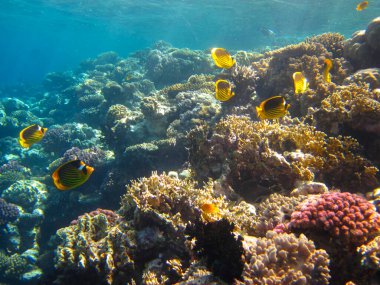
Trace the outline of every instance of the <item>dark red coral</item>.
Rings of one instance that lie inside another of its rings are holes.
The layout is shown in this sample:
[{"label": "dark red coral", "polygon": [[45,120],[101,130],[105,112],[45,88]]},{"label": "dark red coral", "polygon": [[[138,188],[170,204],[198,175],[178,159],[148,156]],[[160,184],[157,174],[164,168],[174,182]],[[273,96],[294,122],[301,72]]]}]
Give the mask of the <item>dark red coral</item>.
[{"label": "dark red coral", "polygon": [[[114,211],[105,209],[97,208],[97,209],[88,213],[85,214],[87,214],[92,217],[93,217],[100,214],[104,214],[111,225],[115,225],[116,223],[120,218],[120,216],[116,213]],[[85,215],[81,215],[76,219],[72,221],[71,221],[70,225],[75,225],[77,224],[79,219]]]},{"label": "dark red coral", "polygon": [[331,192],[315,197],[310,198],[298,206],[296,210],[292,213],[289,228],[290,230],[305,229],[318,232],[323,231],[328,232],[329,235],[340,240],[343,245],[352,246],[358,246],[363,244],[380,232],[380,214],[376,212],[374,205],[360,196],[346,192]]}]

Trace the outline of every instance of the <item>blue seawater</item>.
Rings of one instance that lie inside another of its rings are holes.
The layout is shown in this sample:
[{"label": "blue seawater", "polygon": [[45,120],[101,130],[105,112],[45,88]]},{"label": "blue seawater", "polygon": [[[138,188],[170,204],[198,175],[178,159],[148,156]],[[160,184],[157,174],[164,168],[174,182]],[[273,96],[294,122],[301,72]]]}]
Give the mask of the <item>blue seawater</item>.
[{"label": "blue seawater", "polygon": [[[0,85],[10,85],[14,83],[38,83],[47,72],[62,71],[75,67],[80,61],[106,51],[112,50],[124,57],[131,52],[148,47],[158,40],[164,40],[176,47],[187,47],[193,49],[205,49],[215,46],[222,46],[229,49],[244,50],[253,49],[278,44],[286,44],[298,41],[308,36],[328,32],[338,32],[346,36],[361,28],[365,28],[369,21],[380,14],[380,1],[372,1],[367,9],[359,13],[355,10],[358,0],[338,0],[334,1],[320,0],[313,1],[293,0],[161,0],[18,0],[1,0],[0,8]],[[274,39],[264,34],[261,29],[269,29],[277,33]]]}]

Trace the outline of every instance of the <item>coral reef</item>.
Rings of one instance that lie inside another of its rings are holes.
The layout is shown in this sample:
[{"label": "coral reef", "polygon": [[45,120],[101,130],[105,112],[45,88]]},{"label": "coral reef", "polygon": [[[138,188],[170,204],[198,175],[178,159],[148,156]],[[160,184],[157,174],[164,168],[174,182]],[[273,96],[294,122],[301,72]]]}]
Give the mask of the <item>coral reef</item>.
[{"label": "coral reef", "polygon": [[100,131],[92,128],[85,124],[75,123],[69,123],[62,125],[54,125],[49,128],[41,143],[43,147],[46,152],[52,152],[61,155],[68,149],[72,147],[88,148],[95,146],[101,146],[100,140],[101,136]]},{"label": "coral reef", "polygon": [[225,219],[204,224],[196,220],[194,225],[187,227],[186,232],[189,236],[189,240],[195,238],[195,244],[193,249],[199,257],[205,257],[208,268],[211,269],[214,274],[230,284],[235,278],[240,278],[243,271],[243,262],[242,258],[243,250],[242,242],[243,238],[240,236],[236,237],[233,233],[234,225],[229,222]]},{"label": "coral reef", "polygon": [[147,55],[145,65],[146,73],[146,77],[152,80],[156,86],[162,86],[166,84],[173,84],[187,79],[190,75],[202,73],[212,73],[211,63],[207,55],[200,51],[195,51],[188,49],[177,49],[161,43],[161,46],[156,45],[155,49],[151,50]]},{"label": "coral reef", "polygon": [[330,275],[329,268],[329,256],[323,249],[316,249],[314,243],[303,235],[297,237],[293,234],[277,234],[270,230],[264,238],[244,237],[243,245],[244,251],[243,257],[245,262],[241,280],[235,280],[234,284],[238,285],[249,284],[318,284],[329,284]]},{"label": "coral reef", "polygon": [[17,161],[16,160],[12,160],[7,163],[2,165],[0,168],[0,193],[15,182],[29,178],[31,174],[30,169],[23,166]]},{"label": "coral reef", "polygon": [[1,251],[0,252],[0,281],[15,281],[20,280],[27,269],[27,263],[26,259],[17,254],[10,255],[10,256]]},{"label": "coral reef", "polygon": [[122,209],[127,212],[130,211],[131,205],[135,204],[143,214],[150,216],[156,216],[155,219],[162,220],[172,225],[177,231],[181,232],[185,229],[188,222],[195,222],[196,218],[207,222],[202,214],[201,206],[205,203],[211,203],[216,205],[219,210],[218,214],[212,219],[219,219],[223,217],[235,225],[236,230],[246,234],[251,233],[255,223],[253,218],[255,215],[255,210],[253,206],[243,201],[238,203],[228,200],[223,194],[219,194],[216,190],[217,186],[211,181],[205,185],[202,189],[196,189],[194,181],[188,180],[182,180],[164,175],[159,175],[154,173],[148,178],[143,178],[138,181],[134,181],[127,189],[127,194],[122,197]]},{"label": "coral reef", "polygon": [[291,218],[289,228],[294,230],[301,229],[307,229],[318,232],[323,231],[327,232],[330,236],[334,237],[334,240],[346,247],[359,246],[365,243],[376,235],[380,233],[380,216],[376,211],[375,207],[365,199],[357,195],[346,192],[332,192],[323,194],[318,197],[310,197],[305,201],[291,214]]},{"label": "coral reef", "polygon": [[133,275],[134,263],[130,256],[133,252],[136,242],[132,229],[121,223],[117,224],[117,222],[120,218],[117,214],[109,210],[97,209],[97,210],[79,217],[69,227],[63,228],[57,231],[58,246],[56,253],[56,267],[64,272],[72,270],[85,271],[89,271],[90,268],[95,269],[101,280],[109,284],[121,284],[118,279],[130,281]]},{"label": "coral reef", "polygon": [[361,255],[361,263],[362,265],[373,269],[378,270],[380,269],[380,236],[377,236],[371,241],[366,244],[364,244],[357,248],[358,253]]},{"label": "coral reef", "polygon": [[14,204],[8,203],[3,199],[0,198],[0,226],[7,224],[8,222],[12,222],[16,220],[18,218],[19,214],[19,209]]},{"label": "coral reef", "polygon": [[354,33],[351,38],[345,41],[344,48],[344,54],[350,61],[354,65],[355,69],[360,69],[372,67],[380,67],[380,57],[378,56],[380,49],[379,43],[380,35],[380,17],[379,17],[372,20],[368,25],[366,30],[361,30]]},{"label": "coral reef", "polygon": [[[211,134],[205,127],[200,127],[189,133],[190,147],[190,155],[189,159],[193,171],[198,179],[217,178],[223,178],[236,191],[244,195],[260,195],[260,186],[273,189],[289,191],[293,188],[297,180],[306,181],[323,181],[328,185],[348,189],[360,189],[366,191],[375,187],[378,183],[376,176],[378,170],[367,160],[357,154],[358,142],[351,137],[328,137],[311,126],[295,120],[288,120],[285,124],[271,123],[267,121],[255,122],[250,121],[247,117],[230,116],[219,122]],[[347,181],[345,177],[353,177]]]}]

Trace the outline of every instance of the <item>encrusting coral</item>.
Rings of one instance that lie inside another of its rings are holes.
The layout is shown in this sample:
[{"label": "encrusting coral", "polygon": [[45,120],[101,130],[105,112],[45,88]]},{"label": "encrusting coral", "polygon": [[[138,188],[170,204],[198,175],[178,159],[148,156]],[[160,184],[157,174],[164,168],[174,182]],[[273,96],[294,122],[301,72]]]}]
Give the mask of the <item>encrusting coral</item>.
[{"label": "encrusting coral", "polygon": [[270,284],[274,285],[289,284],[312,284],[316,285],[329,284],[330,275],[329,268],[329,255],[322,249],[316,249],[314,243],[303,235],[297,237],[293,234],[278,234],[270,230],[264,238],[244,237],[243,245],[244,251],[243,260],[244,258],[244,267],[241,280],[237,279],[233,284],[238,285],[251,285]]},{"label": "encrusting coral", "polygon": [[[287,120],[282,124],[267,121],[253,122],[248,117],[229,116],[225,119],[221,120],[211,133],[207,128],[199,127],[189,133],[189,161],[197,179],[204,180],[208,177],[216,178],[222,178],[235,190],[243,195],[255,192],[255,196],[260,195],[260,186],[266,189],[269,185],[274,189],[289,191],[295,186],[296,181],[324,181],[327,185],[348,189],[360,189],[365,192],[376,186],[378,182],[376,178],[377,169],[367,160],[356,153],[359,145],[352,137],[328,137],[311,126],[296,120]],[[348,181],[345,177],[351,177]]]},{"label": "encrusting coral", "polygon": [[8,203],[3,199],[0,198],[0,226],[7,224],[9,222],[15,221],[18,218],[19,214],[19,209],[14,204]]}]

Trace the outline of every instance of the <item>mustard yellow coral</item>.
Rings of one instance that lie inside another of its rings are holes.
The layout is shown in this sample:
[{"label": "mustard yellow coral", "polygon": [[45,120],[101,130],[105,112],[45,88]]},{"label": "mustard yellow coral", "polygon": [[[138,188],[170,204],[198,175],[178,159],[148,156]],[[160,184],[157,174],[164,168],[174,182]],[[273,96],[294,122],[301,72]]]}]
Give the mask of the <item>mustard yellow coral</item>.
[{"label": "mustard yellow coral", "polygon": [[205,93],[213,94],[214,90],[214,86],[213,77],[215,76],[209,75],[199,74],[201,75],[194,75],[190,76],[186,83],[179,83],[163,88],[160,92],[160,94],[166,94],[170,98],[174,98],[178,93],[186,91],[199,91]]},{"label": "mustard yellow coral", "polygon": [[194,129],[189,135],[190,142],[190,163],[197,178],[202,179],[210,176],[214,178],[224,177],[228,184],[241,193],[260,193],[260,187],[269,190],[282,190],[290,191],[298,180],[309,181],[315,180],[324,182],[332,186],[344,188],[360,188],[363,192],[377,184],[376,176],[377,170],[369,161],[358,155],[357,151],[359,144],[355,139],[348,137],[329,137],[324,133],[316,130],[316,128],[296,120],[285,119],[283,124],[268,121],[252,122],[248,117],[230,116],[218,122],[213,132],[203,128]]},{"label": "mustard yellow coral", "polygon": [[[183,232],[188,222],[198,219],[205,221],[212,221],[224,218],[234,223],[236,230],[245,233],[252,233],[254,226],[254,220],[255,210],[253,206],[243,201],[237,203],[230,201],[224,196],[216,194],[214,190],[214,184],[211,180],[202,188],[197,188],[194,181],[177,179],[164,174],[160,175],[154,173],[148,178],[142,178],[133,182],[128,186],[127,193],[122,198],[122,206],[127,213],[134,204],[143,215],[153,215],[171,225],[179,232]],[[203,216],[201,208],[204,203],[212,203],[220,210],[216,213],[211,213]]]}]

